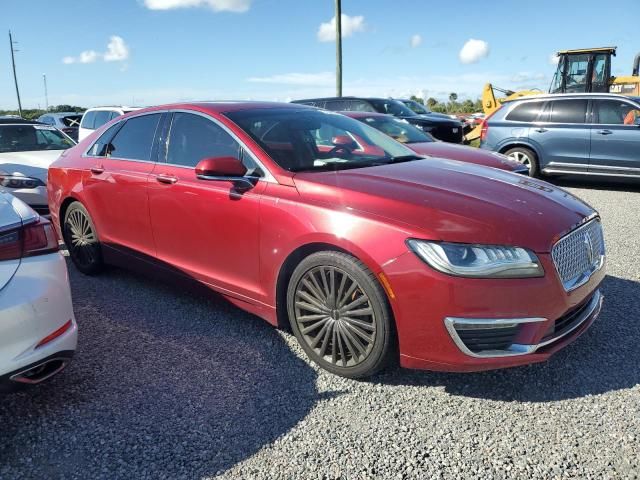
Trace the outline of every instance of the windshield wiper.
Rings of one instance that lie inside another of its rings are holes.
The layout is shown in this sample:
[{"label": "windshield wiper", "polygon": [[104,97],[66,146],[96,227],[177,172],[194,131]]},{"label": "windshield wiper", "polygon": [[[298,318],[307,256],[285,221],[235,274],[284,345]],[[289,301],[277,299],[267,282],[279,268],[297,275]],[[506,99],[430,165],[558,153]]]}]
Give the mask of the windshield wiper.
[{"label": "windshield wiper", "polygon": [[423,160],[424,158],[423,156],[412,154],[408,155],[396,156],[391,157],[388,159],[388,163],[399,163],[411,161],[416,160]]}]

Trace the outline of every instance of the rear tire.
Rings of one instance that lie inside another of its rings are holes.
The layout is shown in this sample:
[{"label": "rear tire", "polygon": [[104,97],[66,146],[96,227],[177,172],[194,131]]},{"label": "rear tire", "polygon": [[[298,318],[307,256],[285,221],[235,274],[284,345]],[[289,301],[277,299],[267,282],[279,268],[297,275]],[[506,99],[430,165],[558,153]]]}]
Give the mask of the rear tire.
[{"label": "rear tire", "polygon": [[385,293],[375,277],[362,262],[351,256],[340,252],[324,251],[308,255],[295,269],[288,284],[287,299],[288,315],[292,329],[299,343],[309,358],[327,371],[347,378],[360,378],[372,375],[386,365],[393,355],[394,335],[392,315]]},{"label": "rear tire", "polygon": [[528,148],[524,147],[514,147],[504,152],[505,155],[513,160],[526,166],[529,168],[529,177],[539,177],[540,175],[539,162],[537,156],[534,151]]},{"label": "rear tire", "polygon": [[79,202],[73,202],[66,210],[62,227],[63,237],[71,259],[79,271],[87,275],[94,275],[99,273],[104,269],[104,265],[101,247],[94,224],[86,208]]}]

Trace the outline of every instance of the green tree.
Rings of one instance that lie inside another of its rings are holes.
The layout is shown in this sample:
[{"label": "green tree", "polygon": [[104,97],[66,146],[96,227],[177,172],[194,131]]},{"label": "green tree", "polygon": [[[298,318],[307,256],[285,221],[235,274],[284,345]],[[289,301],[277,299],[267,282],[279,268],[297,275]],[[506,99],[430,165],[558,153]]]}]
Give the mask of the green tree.
[{"label": "green tree", "polygon": [[455,102],[457,101],[458,97],[457,93],[453,92],[451,94],[450,92],[449,98],[450,102],[454,103]]},{"label": "green tree", "polygon": [[433,109],[438,103],[438,102],[435,98],[431,97],[430,96],[427,100],[427,106],[429,106],[429,108],[433,110]]},{"label": "green tree", "polygon": [[416,102],[422,104],[420,105],[424,105],[424,100],[421,98],[414,95],[411,95],[410,98],[411,100],[416,101]]}]

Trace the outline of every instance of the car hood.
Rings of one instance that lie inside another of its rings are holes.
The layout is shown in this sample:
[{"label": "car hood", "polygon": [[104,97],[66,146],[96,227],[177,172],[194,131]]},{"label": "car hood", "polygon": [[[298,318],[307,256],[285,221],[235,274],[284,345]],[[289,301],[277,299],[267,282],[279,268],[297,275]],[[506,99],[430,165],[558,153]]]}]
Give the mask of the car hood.
[{"label": "car hood", "polygon": [[18,152],[10,152],[0,153],[0,170],[4,171],[11,174],[20,174],[31,177],[37,178],[46,183],[47,177],[47,172],[49,167],[60,155],[65,150],[46,150],[42,151]]},{"label": "car hood", "polygon": [[487,151],[472,147],[442,142],[423,142],[417,143],[404,144],[409,148],[419,154],[427,155],[482,165],[509,171],[526,170],[526,167],[519,163],[511,160],[504,156]]},{"label": "car hood", "polygon": [[559,236],[595,213],[592,208],[571,194],[548,183],[497,169],[442,159],[427,159],[403,163],[333,172],[305,172],[295,175],[294,182],[304,200],[318,202],[337,208],[354,210],[385,218],[392,223],[409,225],[417,229],[416,234],[428,239],[453,242],[519,246],[529,248],[540,253],[548,252]]}]

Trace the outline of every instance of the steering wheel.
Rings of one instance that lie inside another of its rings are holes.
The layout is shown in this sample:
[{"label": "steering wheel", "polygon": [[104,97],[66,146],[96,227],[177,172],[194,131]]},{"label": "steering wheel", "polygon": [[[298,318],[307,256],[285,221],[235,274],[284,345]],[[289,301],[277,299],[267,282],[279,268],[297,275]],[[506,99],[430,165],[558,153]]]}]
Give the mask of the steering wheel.
[{"label": "steering wheel", "polygon": [[350,157],[352,153],[352,149],[345,145],[337,145],[334,147],[329,151],[327,153],[328,156],[336,156],[340,157],[341,156],[337,153],[341,151],[348,157]]}]

